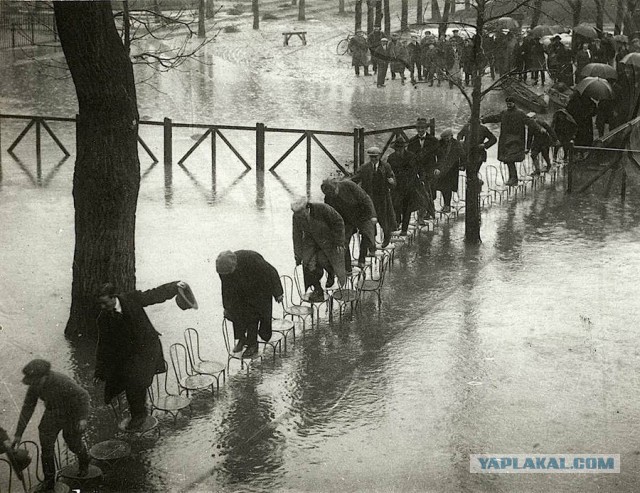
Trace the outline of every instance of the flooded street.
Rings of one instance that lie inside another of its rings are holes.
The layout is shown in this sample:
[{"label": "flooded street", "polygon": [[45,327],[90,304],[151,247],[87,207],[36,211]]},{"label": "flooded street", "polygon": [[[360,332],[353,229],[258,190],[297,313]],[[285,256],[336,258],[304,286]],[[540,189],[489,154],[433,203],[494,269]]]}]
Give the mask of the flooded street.
[{"label": "flooded street", "polygon": [[[640,333],[640,197],[636,184],[630,184],[626,203],[595,193],[568,197],[561,177],[531,193],[491,206],[482,216],[482,246],[465,248],[463,219],[446,223],[398,251],[378,307],[373,295],[365,299],[361,312],[330,324],[323,310],[319,326],[302,331],[275,362],[267,357],[247,374],[233,361],[230,377],[215,398],[203,393],[194,400],[193,409],[173,425],[170,417],[162,418],[162,436],[156,441],[135,443],[133,457],[107,471],[102,491],[174,492],[245,491],[588,492],[636,492],[640,481],[639,399],[637,395],[640,355],[637,344]],[[174,165],[170,174],[141,153],[142,181],[137,219],[137,287],[144,289],[177,279],[190,283],[201,309],[181,312],[172,301],[146,310],[162,338],[165,354],[189,326],[199,330],[204,357],[226,361],[222,332],[222,302],[215,260],[220,250],[256,249],[284,275],[293,273],[290,198],[306,191],[305,148],[301,146],[261,185],[221,143],[216,172],[212,175],[208,145],[201,146],[182,167],[176,163],[202,133],[196,129],[174,130]],[[16,148],[16,160],[5,151],[27,122],[1,120],[0,242],[2,249],[0,276],[0,406],[3,426],[14,429],[25,390],[19,370],[31,358],[42,357],[86,386],[93,398],[88,440],[91,444],[112,438],[117,429],[93,379],[94,355],[92,343],[71,344],[62,336],[69,308],[73,246],[73,203],[71,194],[74,154],[67,161],[45,134],[41,171],[36,168],[33,135]],[[255,72],[217,56],[210,44],[204,64],[190,63],[180,72],[155,75],[144,69],[137,72],[140,115],[143,120],[246,125],[353,131],[353,127],[380,128],[410,124],[420,115],[436,119],[438,135],[445,127],[459,128],[467,119],[466,104],[456,90],[394,84],[377,91],[371,78],[352,81],[347,65],[344,84]],[[2,113],[73,117],[77,105],[71,80],[51,78],[55,72],[31,61],[8,64],[0,75]],[[621,474],[469,474],[470,453],[596,453],[621,455]],[[337,170],[314,146],[310,197],[321,202],[320,181]],[[267,135],[267,168],[298,138],[294,136]],[[228,137],[253,165],[254,136],[231,130]],[[162,127],[142,127],[140,134],[158,157],[162,155]],[[325,140],[343,163],[353,157],[352,140],[330,137]],[[70,152],[75,148],[73,124],[50,124]],[[485,112],[502,107],[500,92],[487,98]],[[36,439],[38,410],[23,438]]]}]

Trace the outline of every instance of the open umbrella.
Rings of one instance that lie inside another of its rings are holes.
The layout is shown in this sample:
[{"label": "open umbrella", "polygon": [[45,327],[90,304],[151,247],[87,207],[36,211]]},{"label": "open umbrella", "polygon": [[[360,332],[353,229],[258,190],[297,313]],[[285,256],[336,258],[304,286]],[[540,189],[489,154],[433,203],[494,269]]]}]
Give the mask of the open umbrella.
[{"label": "open umbrella", "polygon": [[611,86],[607,80],[597,77],[586,77],[575,86],[575,88],[580,94],[585,95],[594,99],[599,100],[611,99],[613,95],[613,91]]},{"label": "open umbrella", "polygon": [[603,63],[589,63],[584,67],[580,73],[584,77],[597,77],[609,80],[618,80],[617,72],[614,68],[607,64]]},{"label": "open umbrella", "polygon": [[628,36],[621,34],[617,34],[619,35],[614,35],[612,39],[617,42],[626,43],[628,42]]},{"label": "open umbrella", "polygon": [[532,29],[528,34],[532,37],[541,38],[547,36],[553,35],[557,33],[551,26],[547,25],[538,25]]},{"label": "open umbrella", "polygon": [[580,24],[573,29],[574,33],[590,39],[594,39],[598,37],[598,33],[594,27],[586,24]]},{"label": "open umbrella", "polygon": [[520,29],[520,24],[514,19],[510,17],[502,17],[490,24],[497,29],[506,29],[516,31]]},{"label": "open umbrella", "polygon": [[640,67],[640,53],[634,52],[630,53],[624,57],[620,62],[627,65],[631,65],[636,67]]},{"label": "open umbrella", "polygon": [[560,34],[565,33],[569,33],[570,31],[570,29],[561,25],[555,25],[551,26],[551,28],[555,33]]}]

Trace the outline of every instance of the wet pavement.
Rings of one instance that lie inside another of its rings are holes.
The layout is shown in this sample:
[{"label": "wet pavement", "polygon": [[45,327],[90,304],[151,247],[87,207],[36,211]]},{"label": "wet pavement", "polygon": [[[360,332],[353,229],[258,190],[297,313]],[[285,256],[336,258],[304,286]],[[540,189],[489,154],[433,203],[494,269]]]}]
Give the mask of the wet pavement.
[{"label": "wet pavement", "polygon": [[[635,395],[640,358],[637,348],[640,253],[637,186],[631,184],[626,204],[602,198],[602,192],[567,198],[562,179],[535,192],[490,208],[483,216],[481,247],[464,247],[462,220],[443,225],[398,253],[383,293],[382,307],[368,297],[360,314],[329,324],[324,313],[320,325],[302,333],[275,364],[267,358],[247,374],[232,363],[232,375],[215,399],[205,395],[196,398],[192,416],[163,420],[160,440],[136,442],[132,459],[108,472],[102,491],[357,491],[510,492],[637,491],[640,449],[637,444],[638,399]],[[226,359],[221,331],[222,309],[214,260],[220,250],[243,248],[257,249],[285,275],[293,272],[289,202],[291,194],[305,192],[304,149],[283,163],[277,177],[267,173],[263,190],[230,154],[221,157],[213,180],[205,146],[182,167],[174,165],[169,184],[161,163],[154,166],[141,156],[143,176],[138,212],[137,249],[138,286],[144,288],[180,278],[190,283],[202,309],[183,313],[171,302],[147,309],[166,347],[181,340],[184,328],[195,327],[201,333],[203,355],[220,360]],[[2,247],[0,314],[0,404],[3,425],[13,429],[24,390],[18,371],[32,357],[45,357],[91,390],[93,411],[88,437],[90,444],[113,437],[116,429],[92,381],[92,344],[71,345],[62,334],[68,311],[73,247],[72,158],[59,164],[60,152],[46,139],[40,181],[35,164],[32,139],[17,148],[20,163],[3,151],[24,124],[2,121],[2,181],[0,185],[0,243]],[[140,115],[156,120],[166,116],[185,121],[343,129],[404,124],[423,114],[436,117],[439,129],[464,121],[463,102],[454,90],[390,86],[385,90],[256,74],[226,60],[212,58],[212,66],[193,65],[185,72],[156,76],[160,92],[144,84],[139,87]],[[620,453],[622,473],[595,475],[470,475],[468,458],[471,453]],[[69,80],[48,79],[32,62],[9,66],[1,75],[3,112],[73,115],[75,102]],[[334,170],[328,159],[315,161],[310,194],[320,201],[319,180]],[[176,156],[192,145],[196,131],[185,130],[176,135]],[[73,148],[73,127],[52,123],[69,149]],[[160,136],[145,127],[141,132],[160,156]],[[271,163],[287,145],[283,137],[269,148]],[[352,143],[328,140],[347,160]],[[252,140],[235,135],[247,156],[253,156]],[[36,438],[36,414],[24,438]]]}]

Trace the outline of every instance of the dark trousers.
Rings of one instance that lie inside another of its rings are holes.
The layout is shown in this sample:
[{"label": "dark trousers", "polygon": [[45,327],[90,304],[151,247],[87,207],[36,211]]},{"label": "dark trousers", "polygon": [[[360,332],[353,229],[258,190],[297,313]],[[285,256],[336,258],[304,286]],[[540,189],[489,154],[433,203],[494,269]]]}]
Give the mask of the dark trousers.
[{"label": "dark trousers", "polygon": [[334,273],[331,267],[324,268],[318,265],[317,264],[314,270],[310,269],[308,265],[303,265],[303,273],[305,285],[306,288],[311,287],[316,291],[322,292],[321,281],[325,269],[327,271],[327,275],[329,279],[334,278]]},{"label": "dark trousers", "polygon": [[451,205],[452,195],[452,190],[448,189],[449,190],[443,190],[441,191],[443,199],[444,206],[446,207]]},{"label": "dark trousers", "polygon": [[531,148],[531,158],[533,163],[536,170],[540,170],[538,156],[541,156],[549,169],[551,167],[550,152],[550,147],[544,147],[542,148]]},{"label": "dark trousers", "polygon": [[409,193],[406,193],[400,198],[398,211],[397,209],[396,214],[396,219],[398,224],[401,224],[401,231],[406,232],[408,228],[411,216],[411,212],[410,208],[411,202],[411,197]]},{"label": "dark trousers", "polygon": [[144,418],[147,414],[146,404],[147,390],[143,385],[129,385],[125,390],[125,392],[132,420],[133,419],[140,418]]},{"label": "dark trousers", "polygon": [[535,70],[533,71],[532,72],[532,77],[535,83],[537,83],[540,75],[541,83],[543,86],[545,83],[545,71],[543,70]]},{"label": "dark trousers", "polygon": [[387,71],[388,67],[388,62],[384,61],[378,61],[377,72],[377,85],[380,86],[384,85]]},{"label": "dark trousers", "polygon": [[509,176],[509,180],[517,180],[518,178],[516,164],[515,162],[506,162],[505,164],[507,165],[508,169]]},{"label": "dark trousers", "polygon": [[257,346],[257,342],[259,319],[246,318],[241,320],[233,320],[234,338],[244,342],[248,347]]},{"label": "dark trousers", "polygon": [[411,62],[410,73],[410,77],[413,82],[415,79],[415,77],[414,73],[417,73],[418,79],[418,80],[422,80],[422,68],[420,63],[416,61]]},{"label": "dark trousers", "polygon": [[[357,75],[360,75],[360,67],[359,65],[355,65],[354,67],[356,76]],[[368,66],[364,66],[364,75],[367,76],[369,75]]]},{"label": "dark trousers", "polygon": [[558,159],[557,158],[560,148],[562,148],[564,152],[564,158],[567,159],[569,158],[570,146],[570,142],[566,142],[554,147],[554,151],[553,153],[554,159]]},{"label": "dark trousers", "polygon": [[55,463],[55,443],[58,435],[62,430],[64,439],[68,447],[78,458],[80,467],[88,466],[90,459],[86,446],[82,438],[82,433],[77,430],[77,422],[72,421],[67,417],[57,417],[52,415],[52,413],[45,411],[39,426],[39,435],[42,458],[42,465],[45,482],[53,482],[55,479],[56,468]]}]

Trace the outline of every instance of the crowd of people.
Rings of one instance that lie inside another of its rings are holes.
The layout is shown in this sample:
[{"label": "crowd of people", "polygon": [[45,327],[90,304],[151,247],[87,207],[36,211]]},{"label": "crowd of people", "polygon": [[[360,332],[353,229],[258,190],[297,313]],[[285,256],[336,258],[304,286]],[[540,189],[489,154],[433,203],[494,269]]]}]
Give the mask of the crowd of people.
[{"label": "crowd of people", "polygon": [[[443,34],[437,36],[427,29],[423,34],[411,33],[409,40],[397,33],[383,33],[380,27],[374,27],[373,31],[367,34],[362,29],[350,38],[349,45],[355,74],[359,76],[362,68],[365,76],[375,75],[377,87],[384,87],[388,75],[405,83],[407,73],[412,83],[422,81],[440,86],[442,81],[448,81],[450,89],[456,83],[469,85],[474,67],[473,38],[461,36],[459,30],[454,29],[450,36]],[[530,75],[533,85],[546,84],[546,73],[550,75],[553,82],[562,82],[570,87],[581,79],[580,71],[589,63],[605,63],[613,65],[630,52],[640,52],[640,39],[634,39],[630,47],[626,41],[615,41],[610,33],[604,33],[602,38],[590,39],[574,33],[571,46],[565,46],[562,36],[556,35],[544,40],[530,32],[518,33],[505,29],[486,33],[483,38],[482,45],[485,68],[492,78],[510,73],[526,82]]]}]

